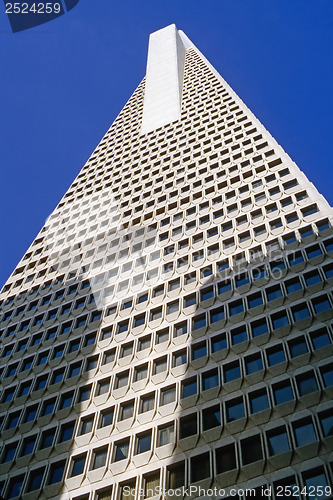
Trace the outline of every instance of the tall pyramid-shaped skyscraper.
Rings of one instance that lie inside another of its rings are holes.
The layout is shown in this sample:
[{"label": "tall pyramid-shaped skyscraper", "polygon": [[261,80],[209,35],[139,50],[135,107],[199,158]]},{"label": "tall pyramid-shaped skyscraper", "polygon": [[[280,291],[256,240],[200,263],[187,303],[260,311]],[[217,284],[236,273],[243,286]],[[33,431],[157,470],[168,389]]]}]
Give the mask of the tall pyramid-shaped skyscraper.
[{"label": "tall pyramid-shaped skyscraper", "polygon": [[333,262],[332,209],[250,111],[181,31],[172,25],[150,35],[147,74],[25,254],[1,292],[1,426],[2,436],[0,490],[4,499],[139,500],[149,498],[171,497],[214,498],[285,498],[293,486],[294,498],[301,489],[325,499],[331,496],[332,467],[329,454],[332,447],[332,303]]}]

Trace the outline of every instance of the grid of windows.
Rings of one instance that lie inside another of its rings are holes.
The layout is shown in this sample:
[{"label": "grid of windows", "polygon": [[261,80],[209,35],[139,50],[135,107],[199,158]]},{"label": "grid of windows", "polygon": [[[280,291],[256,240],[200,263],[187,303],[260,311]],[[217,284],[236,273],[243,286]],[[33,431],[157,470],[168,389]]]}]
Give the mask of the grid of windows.
[{"label": "grid of windows", "polygon": [[[29,249],[1,292],[1,375],[2,383],[0,423],[6,439],[0,455],[1,466],[29,467],[6,475],[2,488],[8,498],[65,482],[128,468],[115,482],[107,479],[76,498],[83,500],[125,498],[126,486],[141,485],[147,498],[155,486],[177,487],[217,476],[232,484],[241,468],[251,477],[252,464],[269,463],[270,472],[284,455],[284,466],[293,464],[299,472],[289,483],[302,485],[329,484],[331,471],[325,464],[298,470],[298,464],[316,457],[316,443],[332,438],[331,407],[314,407],[332,387],[332,365],[327,358],[332,352],[332,227],[322,204],[311,199],[308,184],[233,93],[217,78],[193,48],[186,51],[181,120],[146,135],[139,135],[144,89],[142,82]],[[139,472],[151,460],[153,469]],[[47,466],[39,466],[47,455],[50,459]],[[190,452],[180,460],[179,451]],[[156,470],[156,456],[162,469]],[[66,458],[57,457],[65,450]]]}]

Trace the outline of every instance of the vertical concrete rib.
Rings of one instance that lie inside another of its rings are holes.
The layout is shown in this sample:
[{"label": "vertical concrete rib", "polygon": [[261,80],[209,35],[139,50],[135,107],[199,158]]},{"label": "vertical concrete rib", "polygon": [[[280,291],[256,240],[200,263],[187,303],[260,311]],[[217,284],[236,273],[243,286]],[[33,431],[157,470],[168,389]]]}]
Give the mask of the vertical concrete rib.
[{"label": "vertical concrete rib", "polygon": [[185,54],[185,48],[177,30],[176,26],[173,24],[150,35],[147,66],[142,125],[141,133],[145,134],[180,118]]}]

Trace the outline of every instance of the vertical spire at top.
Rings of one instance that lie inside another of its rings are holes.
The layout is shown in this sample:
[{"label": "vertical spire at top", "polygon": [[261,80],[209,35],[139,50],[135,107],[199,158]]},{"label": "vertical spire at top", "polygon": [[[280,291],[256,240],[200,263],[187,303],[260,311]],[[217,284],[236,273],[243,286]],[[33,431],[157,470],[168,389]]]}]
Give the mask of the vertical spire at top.
[{"label": "vertical spire at top", "polygon": [[173,24],[150,34],[147,64],[145,92],[141,133],[144,134],[154,130],[157,128],[179,119],[181,110],[181,105],[185,52],[185,47],[183,42],[175,25]]}]

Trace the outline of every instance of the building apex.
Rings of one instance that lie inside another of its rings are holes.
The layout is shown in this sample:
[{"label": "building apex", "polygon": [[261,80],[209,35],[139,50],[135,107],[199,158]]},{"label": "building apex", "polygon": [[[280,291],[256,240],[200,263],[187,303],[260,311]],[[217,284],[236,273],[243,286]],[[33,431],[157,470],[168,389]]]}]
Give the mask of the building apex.
[{"label": "building apex", "polygon": [[152,131],[162,126],[177,120],[180,118],[183,81],[183,77],[186,47],[178,30],[177,29],[175,23],[168,26],[155,32],[150,35],[148,52],[146,76],[144,101],[141,133],[144,134]]}]

